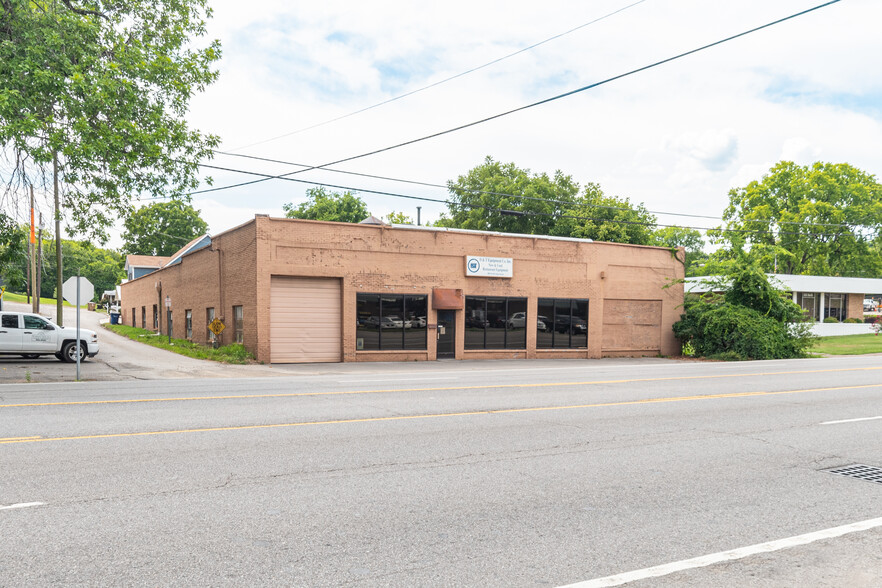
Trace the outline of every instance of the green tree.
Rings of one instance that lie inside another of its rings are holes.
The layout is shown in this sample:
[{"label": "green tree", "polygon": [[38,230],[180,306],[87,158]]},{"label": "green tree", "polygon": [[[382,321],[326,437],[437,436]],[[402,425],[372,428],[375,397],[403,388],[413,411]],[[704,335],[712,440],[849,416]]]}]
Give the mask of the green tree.
[{"label": "green tree", "polygon": [[878,243],[882,226],[882,188],[873,175],[844,163],[838,164],[818,162],[810,166],[801,166],[791,162],[783,161],[774,166],[761,180],[729,191],[729,205],[722,216],[727,223],[713,234],[716,241],[737,249],[743,246],[749,249],[764,271],[781,273],[877,277],[882,276],[882,258],[874,250],[874,243]]},{"label": "green tree", "polygon": [[0,213],[0,275],[11,290],[22,291],[26,288],[26,282],[27,246],[29,233],[27,227],[16,224],[13,218],[5,214]]},{"label": "green tree", "polygon": [[[64,266],[62,283],[79,271],[80,275],[87,278],[93,285],[95,289],[95,301],[99,300],[104,291],[114,289],[126,276],[124,268],[124,256],[116,251],[97,247],[87,241],[62,240],[62,253],[66,261]],[[44,262],[41,289],[41,296],[55,298],[56,274],[54,265],[45,261],[54,259],[55,249],[55,241],[43,241]]]},{"label": "green tree", "polygon": [[697,266],[706,262],[709,256],[703,252],[704,241],[699,230],[681,227],[663,227],[657,229],[653,235],[653,244],[666,247],[685,247],[685,272],[686,276],[698,275],[695,273],[700,270]]},{"label": "green tree", "polygon": [[292,203],[282,204],[287,218],[294,218],[314,220],[359,223],[370,215],[364,201],[350,192],[338,193],[330,191],[323,187],[317,187],[306,190],[307,200],[296,206]]},{"label": "green tree", "polygon": [[504,164],[487,157],[484,162],[456,180],[447,183],[450,194],[448,206],[449,216],[444,215],[433,225],[470,229],[529,234],[561,236],[627,243],[650,244],[656,220],[642,205],[633,206],[629,200],[605,195],[598,184],[588,183],[580,194],[580,185],[559,170],[551,178],[546,174],[531,174],[530,170],[519,168],[512,163]]},{"label": "green tree", "polygon": [[217,40],[200,47],[197,40],[205,34],[205,19],[211,14],[206,0],[92,0],[80,3],[69,0],[0,0],[0,153],[12,173],[7,184],[11,189],[51,183],[56,160],[62,189],[62,206],[72,231],[106,239],[106,227],[130,212],[132,199],[141,193],[179,198],[198,185],[198,161],[210,156],[219,139],[190,128],[185,117],[190,97],[217,78],[211,64],[221,56]]},{"label": "green tree", "polygon": [[558,234],[555,230],[559,217],[571,208],[579,192],[579,185],[558,170],[553,178],[544,173],[534,175],[527,169],[518,168],[512,163],[503,164],[487,156],[485,161],[454,181],[448,182],[449,198],[448,210],[449,216],[444,215],[433,225],[467,229],[529,234],[553,235]]},{"label": "green tree", "polygon": [[147,255],[169,256],[195,238],[208,232],[208,225],[200,216],[200,212],[190,205],[177,200],[158,202],[143,207],[133,212],[124,222],[125,230],[123,234],[124,245],[123,249],[124,253]]},{"label": "green tree", "polygon": [[656,225],[656,217],[647,211],[643,204],[632,205],[630,199],[605,195],[598,184],[588,183],[581,195],[577,198],[574,206],[559,221],[554,234],[611,242],[645,245],[653,245]]},{"label": "green tree", "polygon": [[415,224],[411,217],[402,212],[393,211],[388,214],[384,218],[388,223],[393,224]]}]

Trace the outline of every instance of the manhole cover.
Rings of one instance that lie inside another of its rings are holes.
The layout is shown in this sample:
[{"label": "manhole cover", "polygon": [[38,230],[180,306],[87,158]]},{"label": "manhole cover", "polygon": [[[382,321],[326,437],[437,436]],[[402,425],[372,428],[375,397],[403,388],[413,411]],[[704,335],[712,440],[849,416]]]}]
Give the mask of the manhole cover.
[{"label": "manhole cover", "polygon": [[826,470],[828,472],[833,474],[855,478],[882,484],[882,468],[860,464],[851,464],[853,465],[839,467]]}]

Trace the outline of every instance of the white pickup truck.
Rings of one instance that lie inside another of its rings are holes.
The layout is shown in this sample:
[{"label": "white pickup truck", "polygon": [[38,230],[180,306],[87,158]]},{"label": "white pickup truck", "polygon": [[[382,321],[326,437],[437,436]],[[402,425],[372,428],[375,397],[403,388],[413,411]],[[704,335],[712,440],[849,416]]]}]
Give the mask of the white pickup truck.
[{"label": "white pickup truck", "polygon": [[53,355],[62,361],[75,363],[78,349],[81,362],[87,357],[93,357],[99,352],[97,333],[87,329],[80,329],[80,346],[76,345],[76,328],[60,327],[44,317],[33,313],[2,311],[0,315],[0,355],[19,355],[26,358],[34,358],[44,355]]}]

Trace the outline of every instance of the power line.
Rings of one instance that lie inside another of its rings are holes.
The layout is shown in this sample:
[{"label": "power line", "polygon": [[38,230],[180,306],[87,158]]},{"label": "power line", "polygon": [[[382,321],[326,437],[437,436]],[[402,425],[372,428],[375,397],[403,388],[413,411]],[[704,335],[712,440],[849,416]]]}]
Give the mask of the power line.
[{"label": "power line", "polygon": [[[633,221],[621,219],[606,219],[602,218],[536,211],[521,211],[509,210],[486,205],[455,202],[447,200],[353,187],[306,180],[296,178],[277,176],[251,171],[204,164],[199,164],[201,167],[223,171],[263,177],[265,179],[280,179],[291,182],[314,185],[355,192],[387,196],[419,201],[431,202],[466,208],[477,208],[511,216],[538,216],[607,223],[645,226],[650,227],[668,227],[697,230],[706,232],[711,231],[760,234],[767,232],[759,230],[688,226],[640,221]],[[839,236],[844,233],[813,233],[786,231],[778,231],[776,235],[791,235],[829,237]]]},{"label": "power line", "polygon": [[189,193],[192,195],[229,189],[262,182],[272,179],[283,178],[315,169],[319,169],[397,149],[475,126],[586,91],[609,83],[659,66],[725,43],[784,22],[837,3],[842,0],[831,0],[824,3],[734,35],[725,38],[650,64],[564,93],[455,127],[428,135],[382,148],[319,165],[277,176],[273,176],[241,183],[196,191]]},{"label": "power line", "polygon": [[[322,168],[323,171],[409,184],[451,190],[448,185],[342,170],[331,168]],[[822,227],[856,227],[875,228],[875,225],[867,225],[855,223],[835,223],[792,221],[783,221],[775,219],[744,219],[743,222]],[[515,194],[494,191],[457,188],[451,189],[474,194],[482,194],[542,202],[568,206],[574,204],[568,201]],[[215,151],[216,154],[235,157],[307,168],[312,167],[307,164],[297,163],[251,155]],[[725,221],[723,217],[685,213],[646,210],[647,213],[656,215],[675,216]],[[633,211],[631,208],[597,204],[585,204],[594,208],[624,211]],[[284,175],[276,175],[267,179],[277,178],[284,179]]]},{"label": "power line", "polygon": [[642,3],[647,0],[639,0],[605,15],[553,36],[483,64],[438,81],[352,112],[283,134],[233,149],[232,152],[260,145],[339,121],[407,97],[440,85],[475,72],[530,50],[601,21]]}]

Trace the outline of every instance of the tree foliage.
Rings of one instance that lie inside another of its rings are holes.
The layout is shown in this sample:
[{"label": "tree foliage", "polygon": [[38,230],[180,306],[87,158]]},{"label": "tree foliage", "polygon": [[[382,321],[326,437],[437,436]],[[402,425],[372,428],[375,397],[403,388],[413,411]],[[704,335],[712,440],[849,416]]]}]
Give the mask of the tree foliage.
[{"label": "tree foliage", "polygon": [[313,220],[359,223],[370,215],[365,202],[359,197],[348,191],[343,193],[332,192],[323,187],[317,187],[306,190],[307,200],[299,204],[295,207],[293,203],[287,203],[283,205],[286,217]]},{"label": "tree foliage", "polygon": [[14,289],[19,289],[18,286],[25,284],[26,278],[28,231],[26,227],[16,224],[13,218],[0,212],[0,275],[8,285]]},{"label": "tree foliage", "polygon": [[124,222],[125,230],[123,236],[125,253],[146,255],[169,256],[195,238],[208,232],[208,225],[200,216],[200,212],[190,205],[177,200],[158,202],[143,207],[133,212]]},{"label": "tree foliage", "polygon": [[118,217],[128,215],[133,197],[141,193],[179,197],[198,185],[197,165],[218,143],[218,138],[189,128],[185,116],[191,96],[217,78],[211,64],[221,56],[217,40],[199,48],[195,42],[205,34],[205,19],[211,14],[206,0],[91,0],[79,4],[69,0],[0,0],[0,154],[13,170],[7,181],[7,194],[28,184],[52,183],[53,158],[57,155],[62,186],[62,206],[74,232],[106,238],[105,228]]},{"label": "tree foliage", "polygon": [[[87,241],[62,240],[62,253],[66,261],[64,266],[62,283],[79,271],[81,276],[86,277],[95,286],[95,301],[99,300],[103,291],[114,289],[126,275],[124,269],[124,256],[116,251],[97,247]],[[24,292],[27,287],[26,280],[28,259],[27,254],[27,227],[22,226],[17,228],[21,236],[22,252],[6,269],[4,273],[11,291]],[[56,294],[55,239],[44,239],[42,243],[42,275],[40,295],[49,298],[54,298]]]},{"label": "tree foliage", "polygon": [[504,164],[487,157],[484,162],[456,180],[448,182],[449,196],[448,212],[434,225],[460,228],[515,233],[574,237],[628,243],[647,244],[651,242],[656,220],[642,205],[633,206],[629,200],[605,195],[597,184],[588,183],[583,191],[571,176],[557,170],[552,178],[545,173],[534,174],[511,163]]},{"label": "tree foliage", "polygon": [[383,218],[390,224],[415,224],[412,218],[408,215],[403,212],[392,211]]},{"label": "tree foliage", "polygon": [[[732,359],[774,359],[804,357],[814,342],[809,323],[805,322],[803,311],[782,291],[773,286],[757,264],[751,262],[745,257],[740,257],[728,276],[722,276],[711,283],[713,292],[697,297],[687,296],[685,312],[673,327],[675,335],[685,344],[691,345],[696,355]],[[714,293],[723,290],[723,295]]]},{"label": "tree foliage", "polygon": [[671,248],[678,247],[685,247],[685,276],[695,276],[701,270],[700,265],[706,262],[708,255],[703,252],[704,241],[699,230],[681,227],[661,227],[654,232],[652,244]]},{"label": "tree foliage", "polygon": [[714,235],[717,240],[735,251],[748,246],[765,271],[782,273],[878,277],[882,276],[882,258],[877,254],[882,226],[882,187],[872,175],[844,163],[838,164],[817,162],[811,166],[802,166],[784,160],[775,166],[760,180],[729,192],[729,205],[723,215],[726,225]]}]

